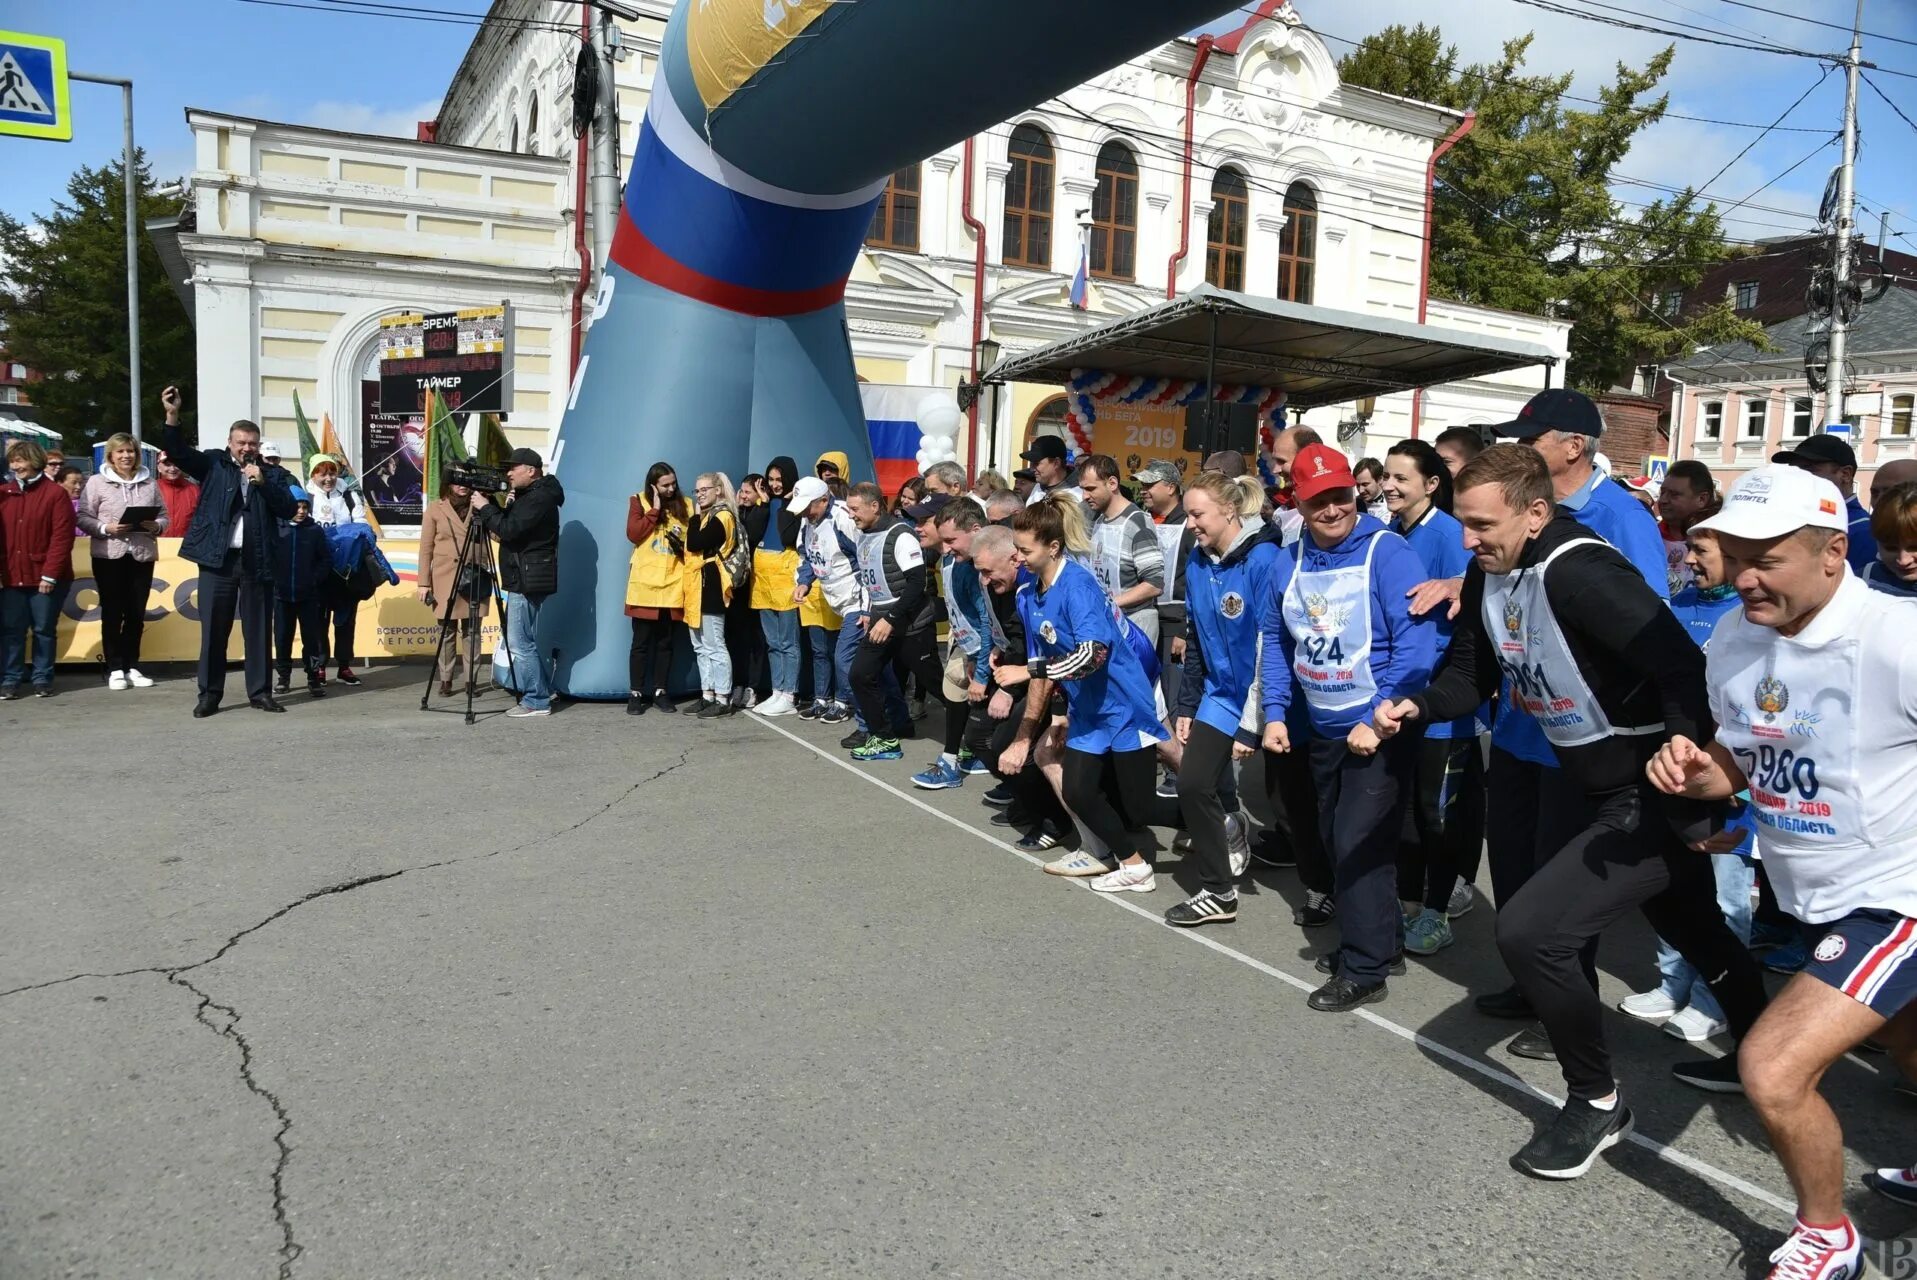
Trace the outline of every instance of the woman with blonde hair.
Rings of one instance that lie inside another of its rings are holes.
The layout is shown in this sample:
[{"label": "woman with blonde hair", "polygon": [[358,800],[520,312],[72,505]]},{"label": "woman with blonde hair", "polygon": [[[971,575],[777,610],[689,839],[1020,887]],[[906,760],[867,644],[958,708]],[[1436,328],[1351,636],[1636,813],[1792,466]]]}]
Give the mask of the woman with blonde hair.
[{"label": "woman with blonde hair", "polygon": [[730,481],[723,472],[708,472],[696,477],[693,510],[685,534],[684,619],[690,633],[701,680],[702,695],[690,708],[701,718],[719,718],[733,713],[731,660],[726,637],[727,611],[735,591],[730,565],[740,538],[739,518]]},{"label": "woman with blonde hair", "polygon": [[105,468],[86,480],[79,499],[78,524],[91,538],[92,565],[101,614],[101,643],[110,689],[145,688],[155,683],[138,668],[147,605],[157,557],[156,536],[168,528],[157,480],[142,463],[140,447],[129,433],[115,433],[104,443]]}]

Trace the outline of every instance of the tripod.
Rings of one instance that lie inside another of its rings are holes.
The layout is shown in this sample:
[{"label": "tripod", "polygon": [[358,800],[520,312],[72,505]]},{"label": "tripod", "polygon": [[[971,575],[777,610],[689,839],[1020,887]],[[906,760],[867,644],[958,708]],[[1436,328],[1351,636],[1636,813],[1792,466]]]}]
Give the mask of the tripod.
[{"label": "tripod", "polygon": [[[467,527],[456,564],[453,593],[442,605],[440,636],[421,701],[421,710],[426,711],[448,644],[457,646],[462,630],[467,636],[464,722],[470,726],[476,719],[473,708],[477,679],[479,636],[485,604],[490,597],[499,612],[501,643],[505,645],[507,602],[499,586],[496,555],[491,537],[485,535],[475,514],[469,510]],[[519,684],[511,648],[506,646],[509,675],[515,687]],[[461,599],[467,603],[467,617],[456,621],[453,609]]]}]

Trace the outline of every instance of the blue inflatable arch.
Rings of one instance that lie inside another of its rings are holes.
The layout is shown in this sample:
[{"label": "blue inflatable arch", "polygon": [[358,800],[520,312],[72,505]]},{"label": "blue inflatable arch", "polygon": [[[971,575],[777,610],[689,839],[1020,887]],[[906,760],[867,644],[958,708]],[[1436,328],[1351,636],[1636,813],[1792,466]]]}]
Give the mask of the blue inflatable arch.
[{"label": "blue inflatable arch", "polygon": [[557,473],[566,490],[560,591],[542,617],[541,652],[559,654],[558,685],[575,698],[618,699],[628,691],[626,506],[653,460],[671,461],[687,490],[698,471],[724,470],[735,478],[784,453],[806,464],[829,449],[847,453],[856,479],[873,472],[842,303],[845,284],[889,174],[1205,22],[1230,6],[1222,0],[682,0],[669,24],[602,288],[559,436]]}]

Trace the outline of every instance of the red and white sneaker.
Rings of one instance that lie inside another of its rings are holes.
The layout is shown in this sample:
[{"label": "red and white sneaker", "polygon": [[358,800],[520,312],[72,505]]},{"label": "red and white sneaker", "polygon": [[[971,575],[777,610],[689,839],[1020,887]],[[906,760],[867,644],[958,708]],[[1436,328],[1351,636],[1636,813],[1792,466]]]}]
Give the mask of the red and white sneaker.
[{"label": "red and white sneaker", "polygon": [[1799,1218],[1790,1237],[1769,1259],[1774,1265],[1768,1280],[1855,1280],[1862,1272],[1862,1242],[1848,1218],[1831,1227],[1812,1227]]},{"label": "red and white sneaker", "polygon": [[1917,1206],[1917,1168],[1888,1168],[1865,1174],[1863,1180],[1870,1189],[1904,1205]]}]

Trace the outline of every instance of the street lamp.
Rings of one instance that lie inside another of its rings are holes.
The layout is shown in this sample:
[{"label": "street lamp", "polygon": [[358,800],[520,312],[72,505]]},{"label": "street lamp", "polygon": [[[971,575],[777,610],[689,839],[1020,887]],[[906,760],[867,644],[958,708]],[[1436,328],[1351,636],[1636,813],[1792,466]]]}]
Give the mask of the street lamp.
[{"label": "street lamp", "polygon": [[975,352],[974,375],[972,379],[961,383],[957,389],[957,399],[960,409],[969,411],[979,400],[986,385],[992,387],[992,397],[986,417],[987,451],[988,466],[995,464],[997,389],[1003,381],[991,379],[988,375],[999,363],[1002,350],[1001,343],[986,337],[978,343]]}]

